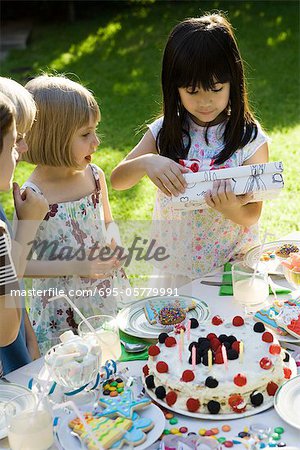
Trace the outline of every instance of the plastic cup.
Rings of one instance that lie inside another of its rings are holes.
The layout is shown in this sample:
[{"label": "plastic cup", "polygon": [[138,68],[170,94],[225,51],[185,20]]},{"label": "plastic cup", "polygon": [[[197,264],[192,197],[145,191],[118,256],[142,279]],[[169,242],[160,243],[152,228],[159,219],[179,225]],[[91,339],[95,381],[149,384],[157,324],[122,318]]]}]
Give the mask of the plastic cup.
[{"label": "plastic cup", "polygon": [[[98,315],[87,318],[87,320],[90,324],[95,329],[96,333],[95,340],[99,339],[98,340],[101,347],[102,357],[101,365],[104,365],[106,361],[112,359],[116,361],[120,358],[121,354],[121,347],[119,335],[119,331],[117,323],[115,318],[111,316],[107,315]],[[78,327],[78,332],[80,336],[84,337],[88,335],[92,338],[92,334],[89,328],[83,320]]]},{"label": "plastic cup", "polygon": [[4,410],[8,432],[8,439],[11,450],[46,450],[50,448],[54,442],[53,431],[53,419],[46,399],[38,403],[38,399],[34,399],[31,394],[27,393],[14,398],[6,403]]}]

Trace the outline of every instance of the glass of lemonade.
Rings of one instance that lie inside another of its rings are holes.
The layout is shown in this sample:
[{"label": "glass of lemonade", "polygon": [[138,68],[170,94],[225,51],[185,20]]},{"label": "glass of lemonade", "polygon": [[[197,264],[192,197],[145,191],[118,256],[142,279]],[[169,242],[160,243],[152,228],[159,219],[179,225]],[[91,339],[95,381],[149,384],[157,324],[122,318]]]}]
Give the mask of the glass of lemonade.
[{"label": "glass of lemonade", "polygon": [[[119,329],[115,318],[109,315],[96,315],[86,319],[95,330],[96,334],[95,339],[97,339],[101,347],[102,356],[101,357],[101,364],[104,365],[107,360],[112,359],[116,361],[120,358],[121,354],[121,347],[119,335]],[[87,325],[83,320],[78,327],[78,331],[79,335],[83,337],[87,335],[91,335],[93,334]]]},{"label": "glass of lemonade", "polygon": [[26,393],[12,399],[6,403],[4,410],[8,432],[8,439],[11,450],[46,450],[52,447],[54,441],[53,432],[53,419],[46,399],[44,399],[40,402],[35,398],[33,403],[31,393]]},{"label": "glass of lemonade", "polygon": [[237,262],[232,265],[232,273],[233,295],[235,300],[244,307],[245,314],[250,314],[262,307],[268,298],[269,294],[268,276],[267,272],[255,271],[242,262]]}]

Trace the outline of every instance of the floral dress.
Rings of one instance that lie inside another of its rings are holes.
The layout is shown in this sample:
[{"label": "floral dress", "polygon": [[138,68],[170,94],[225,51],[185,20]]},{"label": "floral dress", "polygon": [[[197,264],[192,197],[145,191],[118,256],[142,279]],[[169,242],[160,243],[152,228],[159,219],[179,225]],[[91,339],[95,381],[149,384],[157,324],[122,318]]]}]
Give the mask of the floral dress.
[{"label": "floral dress", "polygon": [[[200,277],[222,266],[228,261],[240,258],[252,246],[259,242],[258,224],[248,227],[238,225],[226,218],[219,212],[211,208],[189,211],[180,211],[173,208],[171,200],[162,191],[158,189],[153,217],[153,236],[156,240],[157,244],[165,247],[169,258],[162,262],[155,262],[155,279],[163,278],[165,283],[158,281],[157,285],[166,285],[166,280],[173,279],[173,287],[175,287],[174,279],[183,277],[186,282]],[[222,166],[214,164],[214,160],[223,147],[223,139],[224,123],[219,124],[208,128],[208,144],[205,139],[205,128],[195,123],[189,118],[189,132],[191,139],[191,144],[187,159],[189,160],[196,159],[200,161],[200,171],[240,166],[253,155],[260,146],[269,140],[258,124],[258,136],[243,148],[236,151]],[[162,125],[163,116],[148,126],[155,140]]]},{"label": "floral dress", "polygon": [[[118,290],[125,292],[129,284],[123,269],[117,269],[113,275],[103,279],[96,279],[82,278],[76,275],[53,278],[47,278],[33,279],[32,286],[33,295],[29,298],[30,302],[30,318],[38,341],[41,354],[45,354],[48,349],[59,342],[59,336],[65,331],[71,329],[75,334],[81,320],[78,315],[63,298],[49,302],[50,298],[62,292],[69,296],[85,317],[101,314],[116,315],[118,297],[110,294],[109,289],[117,286]],[[33,257],[43,260],[50,260],[54,256],[66,260],[74,251],[78,251],[78,258],[82,254],[84,248],[87,256],[89,250],[98,243],[99,248],[103,248],[106,244],[104,216],[99,176],[97,166],[90,164],[95,182],[95,191],[91,194],[78,200],[50,205],[50,208],[36,235],[36,243],[42,245],[35,250]],[[30,182],[26,182],[23,187],[30,187],[38,191],[38,187]],[[48,247],[42,243],[54,243]]]}]

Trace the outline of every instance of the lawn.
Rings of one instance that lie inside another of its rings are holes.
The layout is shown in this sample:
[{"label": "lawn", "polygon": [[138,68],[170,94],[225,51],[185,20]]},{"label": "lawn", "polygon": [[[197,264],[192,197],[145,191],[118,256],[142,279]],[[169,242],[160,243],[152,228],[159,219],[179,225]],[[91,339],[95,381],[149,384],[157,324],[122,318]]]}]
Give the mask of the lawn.
[{"label": "lawn", "polygon": [[[14,78],[22,83],[29,77],[48,70],[70,74],[75,80],[79,79],[94,92],[99,101],[102,113],[102,122],[100,126],[101,145],[94,161],[104,169],[108,181],[113,168],[139,140],[146,123],[150,122],[160,111],[160,63],[165,41],[170,30],[179,21],[187,17],[196,16],[213,9],[226,11],[234,27],[246,67],[251,104],[263,126],[270,136],[270,160],[283,160],[285,171],[285,188],[279,200],[266,202],[262,217],[262,227],[278,237],[294,230],[299,230],[300,218],[300,182],[298,174],[300,138],[299,95],[299,7],[298,1],[189,2],[189,1],[155,2],[105,2],[94,6],[74,23],[58,22],[35,22],[29,46],[26,50],[13,51],[1,66],[1,75]],[[143,179],[139,184],[130,190],[122,192],[113,191],[109,185],[109,193],[114,217],[122,220],[151,219],[155,189],[149,180]],[[15,179],[21,184],[28,176],[33,167],[22,162],[17,168]],[[1,200],[11,218],[13,208],[10,193],[1,195]]]}]

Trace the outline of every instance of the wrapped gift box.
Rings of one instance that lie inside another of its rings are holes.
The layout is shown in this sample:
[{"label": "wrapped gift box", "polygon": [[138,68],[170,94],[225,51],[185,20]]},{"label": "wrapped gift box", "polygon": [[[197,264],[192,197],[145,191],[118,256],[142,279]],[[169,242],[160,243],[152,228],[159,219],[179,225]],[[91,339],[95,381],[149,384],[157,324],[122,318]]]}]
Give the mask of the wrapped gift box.
[{"label": "wrapped gift box", "polygon": [[268,162],[270,163],[248,165],[231,168],[227,168],[184,174],[184,176],[188,184],[185,193],[177,197],[172,196],[172,201],[173,207],[177,209],[188,210],[203,209],[208,207],[204,199],[206,192],[212,189],[214,180],[229,179],[233,192],[237,195],[245,194],[251,192],[254,194],[252,202],[269,199],[273,199],[277,196],[284,185],[283,174],[283,166],[282,162]]}]

